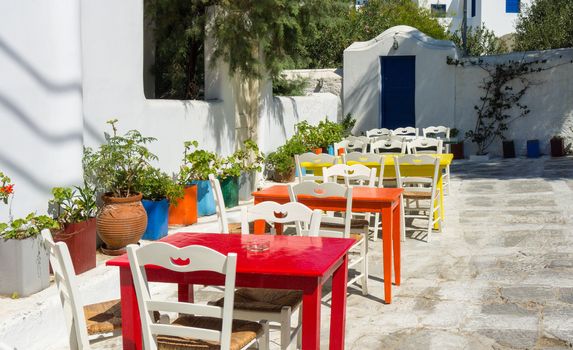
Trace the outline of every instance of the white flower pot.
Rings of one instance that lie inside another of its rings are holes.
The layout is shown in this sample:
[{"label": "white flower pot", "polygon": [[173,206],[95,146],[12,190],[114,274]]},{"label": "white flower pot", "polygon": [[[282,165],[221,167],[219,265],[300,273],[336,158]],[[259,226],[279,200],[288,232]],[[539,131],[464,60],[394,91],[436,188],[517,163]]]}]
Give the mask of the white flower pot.
[{"label": "white flower pot", "polygon": [[252,171],[254,172],[242,173],[239,179],[239,201],[247,201],[252,199],[252,194],[256,189],[256,172]]},{"label": "white flower pot", "polygon": [[485,154],[487,155],[470,155],[470,156],[469,160],[473,162],[484,162],[489,160],[490,159],[489,154]]},{"label": "white flower pot", "polygon": [[49,287],[49,252],[42,242],[42,238],[39,234],[37,237],[20,240],[12,239],[5,240],[0,238],[0,294],[7,295],[11,295],[16,292],[18,296],[28,296]]}]

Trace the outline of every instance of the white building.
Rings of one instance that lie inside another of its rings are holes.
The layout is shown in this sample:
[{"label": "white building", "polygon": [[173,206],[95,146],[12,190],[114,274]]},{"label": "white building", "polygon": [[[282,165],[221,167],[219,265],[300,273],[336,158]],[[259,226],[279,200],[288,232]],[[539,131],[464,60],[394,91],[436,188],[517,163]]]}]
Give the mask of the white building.
[{"label": "white building", "polygon": [[[531,4],[534,0],[467,0],[467,20],[468,26],[477,27],[483,22],[488,29],[493,30],[498,37],[515,32],[515,23],[520,11]],[[462,27],[461,26],[463,15],[463,0],[415,0],[419,5],[430,9],[437,15],[444,15],[444,24],[448,26],[452,32]]]}]

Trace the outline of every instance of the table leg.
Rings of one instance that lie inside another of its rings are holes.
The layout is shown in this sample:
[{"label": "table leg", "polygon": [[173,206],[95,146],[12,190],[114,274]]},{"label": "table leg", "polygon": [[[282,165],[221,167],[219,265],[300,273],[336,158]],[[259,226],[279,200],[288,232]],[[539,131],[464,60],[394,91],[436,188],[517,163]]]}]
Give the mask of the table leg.
[{"label": "table leg", "polygon": [[129,267],[122,267],[120,270],[120,283],[121,303],[123,350],[138,350],[142,349],[142,336],[141,323],[139,313],[136,293],[132,277],[131,271]]},{"label": "table leg", "polygon": [[319,284],[317,279],[314,283],[305,290],[303,295],[302,316],[302,350],[320,349],[320,322],[321,300],[321,292],[322,286]]},{"label": "table leg", "polygon": [[[265,228],[265,221],[263,220],[257,220],[255,221],[254,222],[254,229],[253,227],[254,232],[252,233],[257,234],[264,234]],[[254,205],[256,205],[262,202],[259,198],[258,200],[255,196],[254,201]]]},{"label": "table leg", "polygon": [[342,264],[334,273],[332,279],[331,317],[330,326],[330,350],[337,349],[344,350],[345,334],[346,297],[347,291],[348,261],[348,256],[345,254]]},{"label": "table leg", "polygon": [[384,297],[387,304],[391,304],[391,271],[392,263],[391,240],[393,228],[392,211],[391,205],[387,207],[383,208],[381,215],[382,217],[382,247],[383,253],[382,260],[383,258],[384,291]]},{"label": "table leg", "polygon": [[193,284],[180,284],[182,283],[178,284],[178,301],[181,302],[188,302],[193,303],[194,301],[194,291]]},{"label": "table leg", "polygon": [[392,217],[393,225],[393,235],[392,240],[393,246],[394,280],[396,285],[400,285],[401,281],[401,223],[400,225],[401,217],[401,204],[398,204],[393,210],[393,219]]},{"label": "table leg", "polygon": [[[440,212],[440,217],[443,223],[445,219],[444,196],[443,183],[443,177],[440,173],[439,175],[438,182],[438,188],[440,192],[439,194]],[[433,228],[438,229],[439,228],[438,224],[436,224]]]}]

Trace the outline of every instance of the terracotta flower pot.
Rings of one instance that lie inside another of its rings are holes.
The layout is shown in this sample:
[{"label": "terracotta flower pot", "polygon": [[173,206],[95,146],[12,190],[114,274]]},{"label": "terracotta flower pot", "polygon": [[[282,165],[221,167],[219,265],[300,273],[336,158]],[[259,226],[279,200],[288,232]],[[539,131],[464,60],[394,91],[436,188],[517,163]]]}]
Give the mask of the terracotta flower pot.
[{"label": "terracotta flower pot", "polygon": [[295,175],[295,170],[293,167],[290,171],[283,173],[281,173],[274,171],[272,177],[275,182],[284,183],[286,183],[294,181]]},{"label": "terracotta flower pot", "polygon": [[125,253],[125,247],[126,245],[138,242],[144,233],[147,225],[147,217],[146,212],[141,202],[142,196],[141,194],[128,197],[113,197],[108,194],[104,194],[102,198],[104,205],[97,217],[97,233],[106,246],[101,248],[105,254],[112,255],[119,255]]},{"label": "terracotta flower pot", "polygon": [[313,153],[318,154],[319,154],[323,153],[323,149],[321,148],[315,148],[314,150],[313,148]]},{"label": "terracotta flower pot", "polygon": [[64,242],[68,247],[74,268],[76,274],[80,274],[93,268],[96,266],[96,219],[94,218],[85,221],[69,224],[63,229],[53,233],[53,238],[55,242]]}]

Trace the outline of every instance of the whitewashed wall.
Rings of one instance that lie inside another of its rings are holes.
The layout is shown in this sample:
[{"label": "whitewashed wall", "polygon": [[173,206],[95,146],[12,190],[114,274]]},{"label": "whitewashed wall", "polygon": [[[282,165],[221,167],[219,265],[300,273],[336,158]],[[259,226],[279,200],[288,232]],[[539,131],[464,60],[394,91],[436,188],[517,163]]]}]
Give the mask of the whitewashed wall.
[{"label": "whitewashed wall", "polygon": [[[13,211],[14,216],[22,216],[32,211],[45,212],[52,187],[73,184],[81,181],[82,127],[82,77],[80,39],[80,8],[77,0],[46,1],[22,0],[16,1],[0,0],[0,170],[9,175],[16,184]],[[7,208],[0,204],[0,222],[7,219]]]}]

